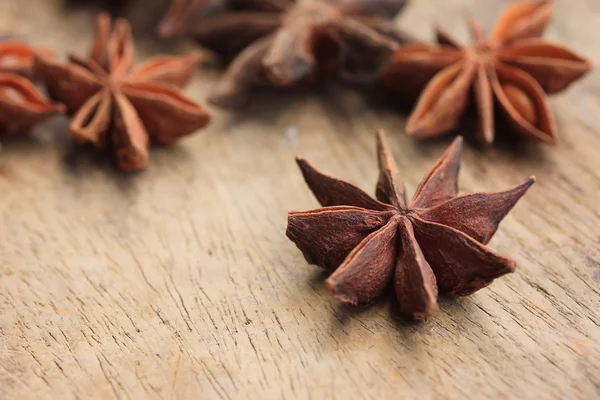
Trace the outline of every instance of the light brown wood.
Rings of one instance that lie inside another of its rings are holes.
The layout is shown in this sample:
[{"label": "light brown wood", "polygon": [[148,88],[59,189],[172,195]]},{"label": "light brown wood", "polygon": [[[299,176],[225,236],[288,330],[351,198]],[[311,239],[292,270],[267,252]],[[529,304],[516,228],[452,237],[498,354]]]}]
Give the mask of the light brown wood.
[{"label": "light brown wood", "polygon": [[[550,99],[560,131],[559,146],[515,146],[506,140],[489,148],[466,145],[459,184],[464,192],[504,189],[533,174],[538,181],[502,224],[490,247],[517,260],[518,270],[468,298],[442,299],[439,313],[423,324],[399,321],[388,301],[361,310],[342,306],[324,292],[322,272],[308,264],[284,235],[287,211],[317,207],[293,160],[299,153],[330,174],[347,179],[372,192],[377,178],[374,129],[385,128],[410,193],[451,139],[418,143],[402,135],[404,119],[381,95],[365,96],[343,85],[290,94],[263,94],[242,114],[217,112],[210,128],[172,148],[153,149],[150,169],[140,174],[125,175],[92,154],[74,155],[64,135],[67,120],[59,118],[38,128],[30,141],[4,142],[0,157],[0,399],[56,398],[189,399],[280,398],[598,398],[600,388],[600,74],[595,71],[567,91]],[[85,52],[92,34],[93,12],[62,10],[60,0],[0,0],[0,33],[21,36],[36,45],[54,47],[62,57],[68,51]],[[431,39],[431,26],[436,21],[466,40],[463,18],[469,10],[488,28],[507,1],[414,0],[397,23],[421,39]],[[560,1],[546,38],[566,44],[600,63],[600,8],[596,0]],[[220,71],[202,68],[188,89],[189,96],[203,100]],[[160,48],[178,51],[172,44],[159,46],[147,38],[138,41],[139,60]]]}]

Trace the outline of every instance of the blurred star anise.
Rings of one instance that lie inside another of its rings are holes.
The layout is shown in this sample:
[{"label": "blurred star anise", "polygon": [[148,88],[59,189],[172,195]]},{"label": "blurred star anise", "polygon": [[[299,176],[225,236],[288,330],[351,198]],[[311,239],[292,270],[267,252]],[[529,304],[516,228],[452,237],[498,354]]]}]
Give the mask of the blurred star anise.
[{"label": "blurred star anise", "polygon": [[488,285],[496,278],[515,270],[515,262],[499,255],[485,246],[497,230],[499,223],[534,182],[533,176],[521,184],[501,192],[458,195],[457,180],[463,139],[459,136],[426,175],[411,201],[407,203],[404,189],[383,133],[378,132],[377,143],[380,174],[376,189],[377,200],[351,184],[322,174],[301,158],[297,160],[308,186],[324,208],[303,212],[289,212],[286,236],[295,243],[309,262],[334,271],[326,281],[326,289],[341,301],[355,305],[369,303],[382,293],[389,283],[393,282],[401,313],[406,316],[421,319],[428,317],[436,310],[438,293],[462,296],[468,295]]},{"label": "blurred star anise", "polygon": [[32,70],[35,54],[42,54],[49,55],[48,51],[34,49],[25,43],[18,41],[8,41],[0,43],[0,136],[7,137],[24,133],[42,120],[54,114],[64,112],[64,106],[52,103],[45,98],[28,78],[32,76]]},{"label": "blurred star anise", "polygon": [[110,148],[115,155],[119,167],[124,170],[142,169],[148,165],[148,143],[169,144],[205,126],[211,118],[204,108],[184,96],[180,89],[190,78],[199,60],[196,54],[181,57],[169,56],[156,56],[132,70],[134,47],[128,21],[117,19],[113,30],[110,18],[107,14],[101,14],[97,20],[97,33],[89,56],[86,60],[73,55],[68,63],[60,63],[44,57],[37,57],[36,74],[47,86],[50,93],[65,104],[74,116],[68,134],[79,142],[90,143],[99,148]]},{"label": "blurred star anise", "polygon": [[474,40],[471,46],[463,47],[447,33],[439,29],[437,33],[438,41],[442,46],[408,45],[398,51],[379,77],[381,84],[410,97],[425,86],[407,123],[406,133],[417,138],[423,138],[441,135],[458,126],[461,118],[471,103],[479,121],[475,136],[480,142],[490,143],[494,141],[494,101],[500,106],[510,127],[524,136],[553,144],[556,138],[555,124],[545,95],[561,91],[590,70],[590,63],[561,46],[543,41],[541,37],[551,16],[554,4],[551,0],[536,1],[520,1],[508,7],[497,21],[489,38],[485,37],[479,25],[472,18],[469,25]]},{"label": "blurred star anise", "polygon": [[224,107],[237,106],[247,101],[249,89],[258,86],[287,87],[331,77],[336,74],[357,80],[372,79],[381,66],[407,37],[396,30],[392,21],[405,4],[405,0],[228,0],[229,8],[233,10],[204,20],[196,26],[191,26],[186,33],[198,40],[200,44],[226,57],[235,56],[225,75],[218,84],[209,99],[213,104]]},{"label": "blurred star anise", "polygon": [[8,40],[0,43],[0,71],[7,73],[15,73],[30,78],[33,76],[33,72],[34,60],[36,55],[42,55],[48,57],[52,56],[52,52],[46,49],[35,49],[24,42],[15,40]]}]

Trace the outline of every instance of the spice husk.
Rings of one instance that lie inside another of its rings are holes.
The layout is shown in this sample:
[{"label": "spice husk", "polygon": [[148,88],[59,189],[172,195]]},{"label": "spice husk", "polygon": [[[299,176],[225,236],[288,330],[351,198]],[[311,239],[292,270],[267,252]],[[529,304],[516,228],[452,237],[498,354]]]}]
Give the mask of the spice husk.
[{"label": "spice husk", "polygon": [[498,104],[510,127],[516,132],[528,138],[549,143],[556,142],[556,128],[546,95],[560,92],[587,73],[591,67],[590,62],[559,45],[546,42],[541,37],[550,19],[554,5],[552,0],[522,1],[510,6],[500,15],[489,37],[485,36],[480,26],[471,18],[469,23],[473,41],[471,46],[463,47],[448,33],[438,27],[437,36],[440,46],[430,45],[408,45],[398,50],[389,63],[380,73],[379,81],[382,85],[398,92],[405,98],[410,98],[421,93],[406,125],[406,134],[418,138],[426,138],[441,135],[459,126],[460,120],[469,107],[473,107],[477,118],[476,138],[483,143],[492,143],[495,137],[494,116],[494,103]]},{"label": "spice husk", "polygon": [[190,78],[200,59],[196,53],[185,56],[155,56],[132,70],[134,47],[129,23],[121,18],[113,24],[108,14],[101,14],[97,20],[97,32],[88,58],[72,55],[67,63],[63,63],[44,57],[38,57],[36,61],[36,75],[46,84],[51,95],[65,104],[73,117],[69,130],[70,137],[79,142],[91,144],[100,149],[108,149],[115,156],[118,167],[126,171],[146,168],[149,160],[148,147],[150,143],[169,144],[205,126],[210,121],[210,115],[204,108],[186,97],[180,89]]},{"label": "spice husk", "polygon": [[428,318],[437,310],[438,293],[457,296],[469,295],[488,285],[495,279],[516,269],[515,262],[494,252],[486,246],[498,228],[500,222],[535,181],[533,176],[516,186],[499,192],[458,195],[457,182],[463,138],[458,137],[426,175],[410,202],[406,201],[405,190],[383,133],[377,132],[377,148],[380,174],[376,187],[376,199],[352,184],[324,175],[302,159],[297,160],[306,182],[323,208],[302,212],[289,212],[286,234],[302,252],[308,262],[326,268],[332,272],[325,283],[327,290],[342,302],[359,305],[372,302],[382,293],[388,284],[393,283],[401,314],[416,319]]},{"label": "spice husk", "polygon": [[375,0],[371,1],[355,0],[342,1],[332,0],[307,0],[303,1],[281,0],[252,0],[241,3],[230,0],[230,11],[204,20],[195,25],[190,22],[184,32],[194,38],[202,45],[232,60],[226,73],[209,97],[209,102],[222,107],[233,107],[242,105],[248,101],[251,89],[262,86],[284,88],[326,80],[336,75],[355,81],[372,81],[381,67],[408,37],[396,29],[392,21],[405,5],[405,0]]}]

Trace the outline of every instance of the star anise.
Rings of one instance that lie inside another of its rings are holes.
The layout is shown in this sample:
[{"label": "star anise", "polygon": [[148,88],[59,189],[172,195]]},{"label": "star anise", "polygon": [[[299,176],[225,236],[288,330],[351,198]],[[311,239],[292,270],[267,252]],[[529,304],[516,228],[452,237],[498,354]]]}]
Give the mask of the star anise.
[{"label": "star anise", "polygon": [[126,20],[118,19],[113,28],[110,18],[106,13],[97,18],[97,31],[90,55],[86,60],[72,55],[69,62],[62,63],[43,57],[37,58],[36,73],[46,84],[50,93],[66,105],[70,113],[74,115],[68,134],[77,141],[92,144],[99,148],[109,147],[116,157],[118,165],[123,170],[141,169],[147,166],[149,142],[168,144],[205,126],[211,118],[204,108],[187,98],[179,88],[184,85],[191,76],[199,60],[196,54],[181,57],[167,56],[156,56],[132,70],[134,48],[129,24]]},{"label": "star anise", "polygon": [[502,192],[457,195],[457,179],[463,139],[458,137],[426,175],[411,201],[407,203],[403,186],[383,133],[377,132],[377,143],[380,174],[376,189],[377,200],[349,183],[322,174],[303,159],[297,160],[308,186],[324,208],[303,212],[289,212],[286,236],[298,246],[308,262],[334,271],[326,281],[326,289],[341,301],[355,305],[372,302],[393,281],[401,313],[419,320],[428,317],[436,310],[438,293],[463,296],[468,295],[488,285],[496,278],[515,270],[515,262],[496,253],[485,246],[495,233],[500,222],[534,182],[533,176],[521,184]]},{"label": "star anise", "polygon": [[226,73],[210,96],[209,101],[218,106],[229,107],[240,105],[246,101],[249,89],[258,86],[286,87],[328,78],[337,73],[348,78],[365,80],[373,77],[377,71],[407,37],[395,29],[392,20],[403,7],[406,0],[306,0],[302,1],[286,0],[229,0],[228,5],[235,10],[205,20],[197,26],[190,28],[188,33],[209,49],[228,57],[236,55]]},{"label": "star anise", "polygon": [[457,127],[469,104],[473,104],[478,122],[476,136],[481,142],[490,143],[494,141],[494,99],[500,107],[510,127],[518,133],[537,140],[553,143],[556,138],[555,122],[549,108],[546,95],[561,91],[590,70],[590,63],[562,46],[545,42],[540,38],[550,19],[555,2],[548,0],[518,2],[508,7],[497,21],[491,35],[486,39],[479,25],[471,18],[470,27],[474,43],[468,47],[462,47],[447,33],[438,28],[437,37],[442,46],[415,45],[402,48],[394,56],[388,66],[381,71],[380,83],[409,97],[426,84],[409,118],[406,128],[406,134],[419,138],[437,136]]},{"label": "star anise", "polygon": [[48,54],[48,51],[37,51],[25,43],[17,41],[8,41],[0,43],[0,137],[12,136],[26,132],[40,121],[54,114],[64,112],[64,106],[60,104],[53,104],[44,97],[27,77],[31,77],[34,57],[37,53]]}]

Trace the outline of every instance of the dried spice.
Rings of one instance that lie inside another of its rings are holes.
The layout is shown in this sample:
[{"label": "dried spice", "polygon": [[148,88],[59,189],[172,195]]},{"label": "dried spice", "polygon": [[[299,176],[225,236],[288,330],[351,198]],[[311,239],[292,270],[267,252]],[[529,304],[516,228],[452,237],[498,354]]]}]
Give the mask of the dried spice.
[{"label": "dried spice", "polygon": [[395,30],[392,20],[405,4],[405,0],[320,0],[304,1],[284,0],[228,0],[230,8],[234,10],[205,20],[197,26],[188,29],[188,33],[206,47],[226,57],[235,56],[226,73],[209,98],[210,103],[223,107],[239,106],[248,100],[248,92],[252,87],[265,86],[284,88],[308,82],[319,81],[339,74],[349,79],[360,80],[372,79],[381,66],[407,37]]},{"label": "dried spice", "polygon": [[438,293],[462,296],[468,295],[488,285],[496,278],[515,270],[515,262],[496,253],[485,246],[496,231],[500,222],[534,182],[533,176],[521,184],[501,192],[458,195],[457,182],[463,138],[458,137],[426,175],[410,202],[406,202],[405,191],[383,133],[376,134],[380,174],[376,188],[376,199],[349,183],[324,175],[302,159],[297,160],[307,184],[323,208],[304,212],[289,212],[287,235],[302,252],[308,262],[334,271],[325,282],[327,290],[341,301],[355,305],[369,303],[382,293],[388,283],[393,282],[401,313],[406,316],[422,320],[436,311]]},{"label": "dried spice", "polygon": [[205,126],[211,118],[204,108],[184,96],[180,89],[191,76],[199,60],[196,54],[181,57],[167,56],[156,56],[132,70],[134,47],[128,22],[121,19],[116,21],[113,28],[109,15],[103,14],[98,17],[96,35],[89,58],[85,59],[72,55],[66,64],[42,57],[37,58],[36,73],[47,86],[50,93],[66,105],[70,113],[74,115],[68,134],[77,141],[92,144],[98,148],[109,148],[116,157],[118,166],[125,171],[145,168],[148,163],[148,147],[150,141],[160,144],[169,144]]},{"label": "dried spice", "polygon": [[463,47],[445,31],[438,29],[437,36],[441,46],[419,45],[406,46],[396,53],[387,67],[382,70],[379,79],[382,85],[393,89],[408,97],[425,86],[407,123],[406,134],[418,138],[438,136],[458,126],[461,118],[469,106],[473,107],[477,117],[476,137],[480,142],[489,143],[494,142],[494,101],[498,104],[511,128],[526,137],[545,142],[553,143],[556,139],[556,127],[545,95],[559,92],[590,70],[590,63],[562,46],[545,42],[541,38],[552,14],[554,1],[545,0],[541,1],[522,1],[509,6],[497,21],[491,35],[486,39],[480,26],[471,18],[470,28],[474,43],[468,47]]},{"label": "dried spice", "polygon": [[28,79],[32,74],[33,61],[36,54],[50,55],[48,51],[41,51],[35,50],[25,43],[17,41],[7,41],[0,43],[0,136],[4,137],[13,136],[27,132],[32,127],[44,119],[55,114],[64,112],[64,107],[60,104],[53,104],[40,93],[33,83]]}]

